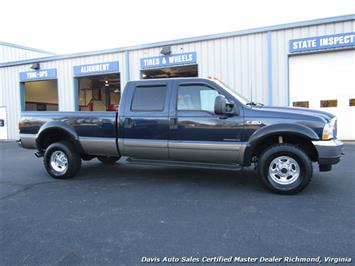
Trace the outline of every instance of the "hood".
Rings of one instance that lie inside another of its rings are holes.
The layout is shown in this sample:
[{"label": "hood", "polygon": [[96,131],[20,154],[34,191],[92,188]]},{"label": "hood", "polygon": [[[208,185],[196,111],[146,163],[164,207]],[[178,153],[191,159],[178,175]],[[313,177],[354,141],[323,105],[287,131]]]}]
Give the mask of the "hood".
[{"label": "hood", "polygon": [[263,111],[269,111],[275,113],[280,113],[281,116],[287,115],[290,117],[294,117],[299,115],[304,116],[310,116],[320,118],[322,118],[328,122],[334,117],[334,115],[327,112],[316,110],[304,108],[296,107],[281,107],[261,106],[256,106],[258,107],[253,107],[254,111],[256,109]]}]

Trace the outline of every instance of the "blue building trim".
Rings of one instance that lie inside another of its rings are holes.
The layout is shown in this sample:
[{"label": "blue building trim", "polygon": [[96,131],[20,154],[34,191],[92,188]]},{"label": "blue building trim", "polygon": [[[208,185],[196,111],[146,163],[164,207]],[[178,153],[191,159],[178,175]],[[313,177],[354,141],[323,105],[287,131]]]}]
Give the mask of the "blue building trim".
[{"label": "blue building trim", "polygon": [[272,105],[273,101],[273,73],[272,54],[272,31],[268,31],[267,34],[267,56],[268,74],[268,105]]},{"label": "blue building trim", "polygon": [[129,51],[159,47],[170,45],[176,45],[188,43],[192,42],[203,41],[232,37],[256,33],[263,33],[271,31],[281,30],[299,27],[311,26],[314,25],[331,23],[349,21],[355,19],[355,14],[350,14],[352,15],[347,15],[327,18],[311,20],[306,21],[283,24],[272,26],[256,28],[251,29],[232,32],[218,34],[199,36],[197,37],[178,39],[173,40],[140,45],[110,49],[86,52],[76,53],[64,55],[58,55],[26,60],[16,61],[5,63],[0,64],[0,67],[4,67],[20,65],[33,63],[38,62],[45,62],[65,59],[82,57],[102,54],[117,53]]},{"label": "blue building trim", "polygon": [[21,112],[25,111],[25,84],[24,82],[20,82],[20,108]]},{"label": "blue building trim", "polygon": [[290,98],[290,78],[289,71],[290,67],[289,63],[290,59],[289,61],[290,58],[288,54],[287,59],[287,93],[288,105],[289,107],[291,103]]},{"label": "blue building trim", "polygon": [[0,45],[5,46],[6,46],[19,49],[31,51],[33,52],[44,53],[51,55],[55,55],[57,54],[49,51],[48,51],[40,49],[30,47],[16,44],[12,43],[4,42],[5,41],[0,41]]},{"label": "blue building trim", "polygon": [[[130,66],[129,51],[125,51],[125,72],[126,82],[130,81]],[[122,82],[121,83],[122,85]],[[122,89],[122,86],[121,87]]]},{"label": "blue building trim", "polygon": [[79,79],[76,77],[74,77],[73,82],[73,88],[74,104],[74,111],[79,111],[79,98],[78,100],[79,96]]}]

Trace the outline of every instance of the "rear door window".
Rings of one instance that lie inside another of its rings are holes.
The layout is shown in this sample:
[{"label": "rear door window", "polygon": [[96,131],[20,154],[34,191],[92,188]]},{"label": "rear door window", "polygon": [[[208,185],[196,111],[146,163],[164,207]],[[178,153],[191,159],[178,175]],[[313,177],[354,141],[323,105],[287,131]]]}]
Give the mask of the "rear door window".
[{"label": "rear door window", "polygon": [[131,111],[136,112],[152,112],[163,111],[165,106],[165,101],[167,93],[167,88],[164,84],[160,86],[137,86],[134,92],[131,107]]}]

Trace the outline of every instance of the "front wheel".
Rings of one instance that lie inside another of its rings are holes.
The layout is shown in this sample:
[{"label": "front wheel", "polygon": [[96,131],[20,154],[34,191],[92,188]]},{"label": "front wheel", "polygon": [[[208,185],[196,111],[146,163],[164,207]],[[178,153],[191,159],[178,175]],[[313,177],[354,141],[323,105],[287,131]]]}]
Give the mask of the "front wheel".
[{"label": "front wheel", "polygon": [[81,158],[79,153],[75,151],[75,150],[71,143],[67,141],[57,142],[52,144],[47,148],[45,152],[43,161],[45,168],[50,176],[57,179],[67,179],[72,177],[80,170],[81,164]]},{"label": "front wheel", "polygon": [[305,188],[309,183],[313,175],[312,163],[306,153],[300,148],[294,145],[288,144],[276,144],[265,150],[261,155],[258,161],[258,173],[267,187],[273,192],[280,194],[296,194]]}]

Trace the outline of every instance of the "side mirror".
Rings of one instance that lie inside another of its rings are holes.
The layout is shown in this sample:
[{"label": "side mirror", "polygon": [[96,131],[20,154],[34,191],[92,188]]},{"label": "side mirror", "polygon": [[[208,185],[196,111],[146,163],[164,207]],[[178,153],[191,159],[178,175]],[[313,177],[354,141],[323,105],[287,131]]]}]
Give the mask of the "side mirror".
[{"label": "side mirror", "polygon": [[223,95],[218,95],[215,100],[214,109],[215,114],[221,115],[225,114],[230,115],[235,114],[234,108],[235,106],[234,102],[231,102],[226,99]]}]

